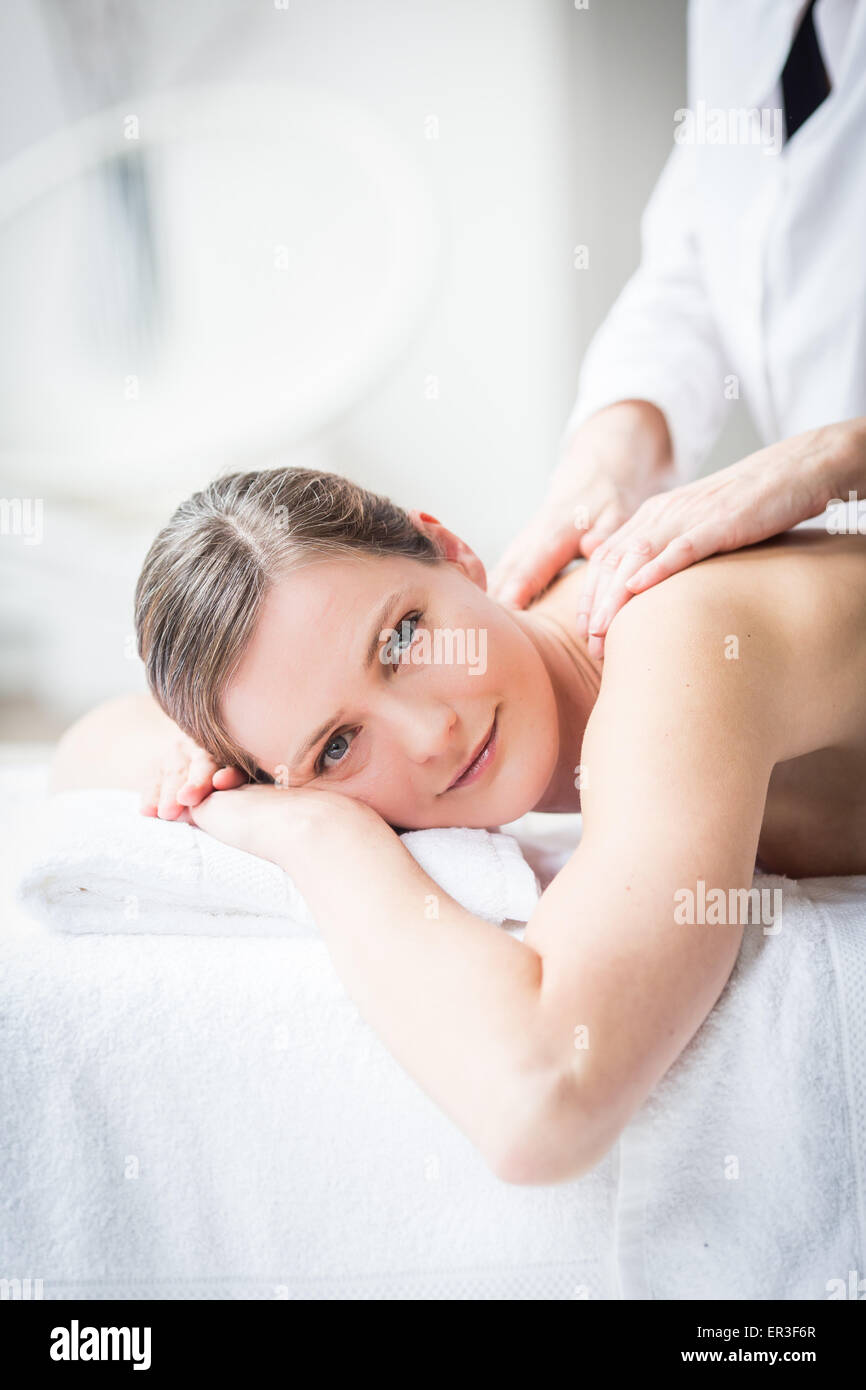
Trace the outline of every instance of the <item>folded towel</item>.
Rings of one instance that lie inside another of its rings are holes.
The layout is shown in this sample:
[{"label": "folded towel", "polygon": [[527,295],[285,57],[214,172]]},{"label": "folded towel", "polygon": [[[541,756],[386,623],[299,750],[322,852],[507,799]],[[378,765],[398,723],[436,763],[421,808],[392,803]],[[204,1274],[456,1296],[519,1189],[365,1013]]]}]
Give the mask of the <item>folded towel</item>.
[{"label": "folded towel", "polygon": [[[14,896],[30,912],[55,929],[70,932],[155,933],[263,936],[316,934],[313,914],[288,875],[277,865],[219,841],[196,826],[141,816],[137,792],[87,789],[55,793],[30,809],[15,839],[13,861],[17,866]],[[400,838],[413,857],[441,888],[469,911],[494,923],[527,922],[540,895],[539,883],[513,835],[483,829],[451,827],[404,832]]]}]

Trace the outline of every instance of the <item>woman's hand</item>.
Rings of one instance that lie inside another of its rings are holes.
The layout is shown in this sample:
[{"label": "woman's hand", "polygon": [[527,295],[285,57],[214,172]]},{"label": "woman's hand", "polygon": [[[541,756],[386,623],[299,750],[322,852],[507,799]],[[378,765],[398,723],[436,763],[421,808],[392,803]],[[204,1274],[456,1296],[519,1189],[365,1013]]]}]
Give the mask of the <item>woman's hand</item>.
[{"label": "woman's hand", "polygon": [[170,820],[189,820],[184,810],[198,804],[210,795],[213,789],[226,790],[239,787],[248,780],[245,772],[235,767],[218,767],[216,761],[178,729],[168,740],[158,761],[159,769],[150,786],[145,790],[140,808],[142,814]]},{"label": "woman's hand", "polygon": [[381,817],[366,803],[329,790],[312,788],[293,788],[280,785],[248,783],[235,789],[215,792],[189,809],[187,820],[223,842],[276,863],[290,873],[302,868],[304,860],[309,857],[310,835],[320,839],[346,829],[358,829],[369,824],[386,825]]},{"label": "woman's hand", "polygon": [[577,624],[578,635],[588,639],[588,654],[595,659],[603,656],[603,639],[614,616],[629,598],[705,557],[757,543],[821,513],[834,495],[834,467],[846,446],[843,425],[833,425],[803,433],[758,451],[716,473],[649,498],[590,557],[579,602]]},{"label": "woman's hand", "polygon": [[586,556],[633,514],[644,499],[668,483],[671,474],[670,441],[664,414],[646,401],[621,401],[594,413],[573,434],[565,447],[541,509],[519,533],[488,576],[488,594],[502,603],[523,608],[571,561],[580,555]]}]

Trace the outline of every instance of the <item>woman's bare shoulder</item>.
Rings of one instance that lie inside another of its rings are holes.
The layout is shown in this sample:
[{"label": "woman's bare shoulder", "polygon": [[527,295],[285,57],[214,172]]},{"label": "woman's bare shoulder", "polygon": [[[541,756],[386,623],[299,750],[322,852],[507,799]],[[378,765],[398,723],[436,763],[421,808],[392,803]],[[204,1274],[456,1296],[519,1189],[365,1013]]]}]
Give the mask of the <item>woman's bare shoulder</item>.
[{"label": "woman's bare shoulder", "polygon": [[[654,664],[663,663],[685,688],[700,683],[705,703],[716,707],[733,702],[744,716],[764,722],[780,761],[825,745],[840,743],[866,725],[866,537],[834,536],[815,530],[792,531],[741,550],[713,556],[684,570],[628,601],[614,618],[605,641],[604,680],[634,682]],[[674,682],[670,698],[678,698]]]},{"label": "woman's bare shoulder", "polygon": [[[808,749],[839,742],[866,728],[866,535],[833,535],[823,529],[804,527],[694,564],[627,601],[614,617],[606,637],[600,697],[610,695],[613,678],[631,697],[661,664],[671,707],[701,686],[703,707],[711,709],[733,703],[743,717],[767,719],[781,730],[780,760]],[[532,611],[556,621],[567,632],[573,632],[586,562],[580,561],[559,574],[531,606]]]},{"label": "woman's bare shoulder", "polygon": [[116,695],[88,711],[65,730],[54,751],[49,777],[49,790],[60,791],[91,787],[110,787],[143,789],[151,772],[155,752],[180,732],[148,692]]}]

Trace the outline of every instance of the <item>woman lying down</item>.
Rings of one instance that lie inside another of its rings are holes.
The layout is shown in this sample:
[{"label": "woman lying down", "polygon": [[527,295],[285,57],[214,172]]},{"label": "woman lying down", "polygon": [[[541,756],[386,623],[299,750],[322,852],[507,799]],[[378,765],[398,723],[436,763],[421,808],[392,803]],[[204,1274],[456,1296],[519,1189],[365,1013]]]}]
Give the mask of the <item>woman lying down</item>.
[{"label": "woman lying down", "polygon": [[[684,922],[683,901],[748,901],[755,866],[794,877],[866,873],[866,537],[803,530],[702,561],[632,599],[611,623],[602,665],[574,633],[580,567],[562,575],[525,612],[508,609],[487,596],[485,570],[469,546],[441,524],[328,473],[290,468],[224,476],[181,505],[150,547],[136,590],[136,633],[151,692],[100,705],[65,733],[57,753],[51,789],[85,786],[149,787],[144,812],[183,821],[284,868],[308,903],[345,987],[397,1060],[467,1135],[499,1179],[543,1185],[579,1177],[596,1165],[711,1011],[734,966],[744,931],[764,929],[743,910]],[[521,940],[460,907],[427,876],[399,839],[398,830],[446,826],[497,827],[531,811],[584,814],[581,844],[542,895]]]}]

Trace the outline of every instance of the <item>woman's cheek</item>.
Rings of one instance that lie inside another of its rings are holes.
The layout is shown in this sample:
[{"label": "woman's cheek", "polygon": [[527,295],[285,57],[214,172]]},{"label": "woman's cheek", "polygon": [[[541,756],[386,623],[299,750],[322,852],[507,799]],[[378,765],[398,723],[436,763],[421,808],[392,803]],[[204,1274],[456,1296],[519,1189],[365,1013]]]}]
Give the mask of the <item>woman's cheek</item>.
[{"label": "woman's cheek", "polygon": [[387,819],[389,813],[401,802],[400,791],[400,780],[395,769],[373,764],[369,759],[363,771],[352,777],[351,784],[345,787],[346,794],[354,796],[365,801]]}]

